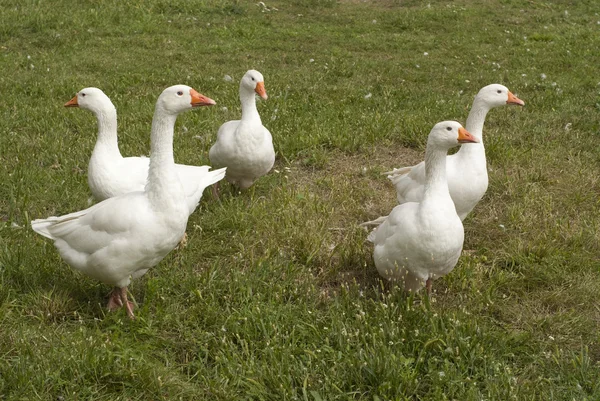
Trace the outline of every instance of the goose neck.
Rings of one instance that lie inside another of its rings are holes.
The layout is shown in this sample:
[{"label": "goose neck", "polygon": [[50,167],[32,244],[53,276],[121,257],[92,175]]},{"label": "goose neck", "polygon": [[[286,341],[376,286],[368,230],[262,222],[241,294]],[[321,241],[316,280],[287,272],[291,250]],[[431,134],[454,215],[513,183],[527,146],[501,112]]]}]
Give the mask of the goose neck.
[{"label": "goose neck", "polygon": [[426,181],[424,195],[424,200],[432,197],[447,196],[449,197],[449,192],[446,171],[446,162],[447,150],[434,146],[427,145],[425,160]]},{"label": "goose neck", "polygon": [[466,128],[470,133],[476,137],[481,140],[484,123],[487,115],[490,109],[486,102],[476,97],[470,112],[469,113],[466,124]]},{"label": "goose neck", "polygon": [[242,111],[242,115],[241,120],[243,121],[254,120],[258,119],[260,122],[260,117],[257,110],[255,97],[254,92],[250,92],[242,87],[240,89],[240,99]]},{"label": "goose neck", "polygon": [[157,106],[155,111],[152,123],[151,138],[151,150],[148,177],[145,189],[150,195],[151,200],[171,195],[176,195],[178,186],[180,192],[182,191],[180,183],[175,171],[173,151],[173,139],[176,116]]},{"label": "goose neck", "polygon": [[466,122],[466,128],[468,132],[479,139],[479,143],[470,144],[467,146],[461,146],[457,153],[458,157],[485,157],[485,150],[483,140],[483,128],[485,120],[490,108],[486,103],[478,98],[476,97]]},{"label": "goose neck", "polygon": [[112,107],[101,110],[95,112],[97,118],[98,128],[98,135],[94,151],[95,153],[100,152],[116,157],[121,157],[121,155],[118,147],[117,128],[117,116],[115,107]]}]

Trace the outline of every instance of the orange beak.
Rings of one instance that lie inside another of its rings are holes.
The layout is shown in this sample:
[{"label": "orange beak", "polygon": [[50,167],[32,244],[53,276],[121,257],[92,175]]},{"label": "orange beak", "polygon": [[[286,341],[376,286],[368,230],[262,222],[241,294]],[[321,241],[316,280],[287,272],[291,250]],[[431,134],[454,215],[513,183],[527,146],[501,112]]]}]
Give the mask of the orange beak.
[{"label": "orange beak", "polygon": [[461,127],[458,131],[458,142],[461,143],[480,143],[479,139],[474,136],[465,129],[465,128]]},{"label": "orange beak", "polygon": [[79,107],[78,103],[78,99],[77,96],[74,96],[73,98],[64,104],[64,107]]},{"label": "orange beak", "polygon": [[517,105],[524,106],[524,102],[509,91],[508,93],[508,97],[507,104],[512,104]]},{"label": "orange beak", "polygon": [[199,93],[195,90],[194,89],[190,89],[190,94],[192,99],[191,102],[192,107],[215,105],[216,103],[215,101]]},{"label": "orange beak", "polygon": [[264,82],[261,81],[256,84],[255,92],[259,95],[262,99],[267,100],[268,96],[265,89]]}]

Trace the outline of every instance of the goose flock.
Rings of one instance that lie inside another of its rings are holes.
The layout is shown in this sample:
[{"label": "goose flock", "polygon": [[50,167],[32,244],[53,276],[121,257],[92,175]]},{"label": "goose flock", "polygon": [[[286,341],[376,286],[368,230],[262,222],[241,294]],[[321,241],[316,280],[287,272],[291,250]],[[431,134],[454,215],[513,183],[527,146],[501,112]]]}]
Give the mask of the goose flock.
[{"label": "goose flock", "polygon": [[[34,231],[52,240],[62,258],[73,268],[112,287],[107,306],[110,312],[124,307],[129,318],[134,318],[134,304],[128,298],[128,285],[158,263],[185,239],[187,221],[198,205],[205,189],[213,184],[214,197],[219,198],[218,184],[223,178],[243,191],[273,168],[275,156],[271,133],[263,125],[256,106],[256,95],[267,100],[263,74],[249,69],[240,81],[239,96],[242,108],[241,120],[227,121],[218,129],[216,141],[208,152],[212,167],[175,164],[173,154],[173,132],[178,114],[197,107],[214,105],[215,101],[184,85],[171,86],[163,91],[156,102],[151,131],[151,151],[149,157],[122,157],[118,146],[116,109],[108,97],[98,88],[84,88],[64,106],[83,108],[95,114],[98,125],[98,137],[88,165],[88,186],[98,203],[84,210],[30,222]],[[434,126],[428,137],[424,161],[414,166],[395,169],[386,173],[396,189],[399,204],[388,215],[362,224],[375,226],[367,239],[374,244],[373,256],[376,268],[383,278],[397,283],[407,291],[430,290],[432,281],[449,273],[457,263],[463,247],[464,231],[462,222],[484,195],[488,185],[485,151],[483,143],[483,126],[488,110],[504,105],[525,105],[503,85],[494,84],[481,88],[475,99],[465,127],[454,121],[442,121]],[[462,144],[458,153],[448,156],[448,150]],[[469,180],[464,179],[464,171],[469,171]]]}]

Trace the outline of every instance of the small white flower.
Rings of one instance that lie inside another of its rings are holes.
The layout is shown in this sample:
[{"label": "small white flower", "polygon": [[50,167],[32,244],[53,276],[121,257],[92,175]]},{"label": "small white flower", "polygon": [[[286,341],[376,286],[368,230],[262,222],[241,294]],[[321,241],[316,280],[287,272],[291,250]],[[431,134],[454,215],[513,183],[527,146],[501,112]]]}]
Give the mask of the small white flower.
[{"label": "small white flower", "polygon": [[419,66],[417,63],[416,68],[420,68],[420,64]]},{"label": "small white flower", "polygon": [[365,95],[364,98],[364,99],[368,99],[372,97],[372,93],[369,93]]},{"label": "small white flower", "polygon": [[541,79],[544,80],[547,78],[546,74],[542,73],[540,76]]},{"label": "small white flower", "polygon": [[373,24],[376,24],[377,22],[376,18],[375,20],[374,18],[372,21]]},{"label": "small white flower", "polygon": [[423,54],[424,56],[428,56],[430,54],[428,52],[424,52]]},{"label": "small white flower", "polygon": [[227,112],[228,110],[228,108],[224,106],[221,108],[222,111]]},{"label": "small white flower", "polygon": [[500,225],[498,226],[504,230],[505,228],[506,227],[502,224],[498,224]]},{"label": "small white flower", "polygon": [[528,75],[526,74],[522,74],[522,77],[526,77]]},{"label": "small white flower", "polygon": [[30,60],[31,58],[31,56],[29,55],[27,55],[27,59]]},{"label": "small white flower", "polygon": [[273,171],[278,174],[280,173],[280,171],[276,169],[273,170]]},{"label": "small white flower", "polygon": [[564,128],[565,130],[566,131],[570,131],[572,127],[572,123],[567,123]]},{"label": "small white flower", "polygon": [[470,80],[465,80],[466,83],[470,83]]},{"label": "small white flower", "polygon": [[233,79],[230,75],[226,74],[225,76],[224,74],[223,80],[227,82],[232,82],[233,80]]},{"label": "small white flower", "polygon": [[309,58],[309,62],[312,63],[315,61],[312,57],[310,60]]}]

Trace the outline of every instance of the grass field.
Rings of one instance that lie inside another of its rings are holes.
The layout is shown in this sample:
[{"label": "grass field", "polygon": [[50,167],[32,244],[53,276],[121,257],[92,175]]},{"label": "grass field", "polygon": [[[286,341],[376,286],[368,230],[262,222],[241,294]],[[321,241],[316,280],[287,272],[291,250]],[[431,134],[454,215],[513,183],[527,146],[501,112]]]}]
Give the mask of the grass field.
[{"label": "grass field", "polygon": [[[273,1],[119,0],[83,1],[3,0],[0,18],[0,400],[578,400],[600,400],[600,15],[596,1],[525,1],[307,0]],[[208,164],[208,150],[221,123],[239,117],[238,80],[250,67],[263,72],[269,99],[258,103],[263,122],[272,132],[277,155],[275,170],[242,195],[226,186],[220,203],[208,191],[188,224],[188,247],[173,253],[129,288],[139,307],[136,321],[128,320],[124,311],[108,314],[104,308],[109,288],[74,271],[61,260],[52,243],[31,231],[29,220],[81,210],[90,204],[85,171],[96,137],[96,122],[92,113],[62,107],[80,88],[101,87],[118,108],[120,148],[124,155],[148,154],[153,103],[165,87],[183,82],[217,101],[217,105],[181,115],[176,126],[175,153],[177,163]],[[490,178],[488,193],[465,222],[465,251],[453,273],[434,283],[434,295],[407,295],[380,282],[361,222],[388,213],[395,204],[395,191],[380,172],[421,161],[427,134],[436,121],[455,119],[464,123],[475,93],[489,83],[502,83],[526,102],[525,108],[504,107],[489,112],[484,131]]]}]

